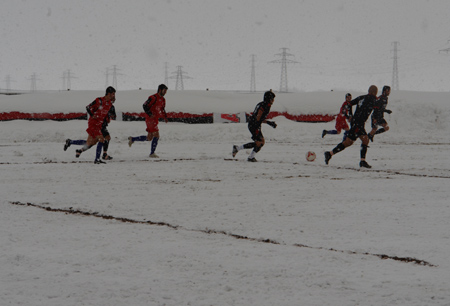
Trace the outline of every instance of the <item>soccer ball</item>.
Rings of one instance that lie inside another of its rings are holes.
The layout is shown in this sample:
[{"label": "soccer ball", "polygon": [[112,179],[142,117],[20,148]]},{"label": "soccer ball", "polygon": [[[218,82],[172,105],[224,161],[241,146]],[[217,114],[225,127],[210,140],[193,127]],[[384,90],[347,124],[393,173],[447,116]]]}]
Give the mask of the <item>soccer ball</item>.
[{"label": "soccer ball", "polygon": [[313,162],[316,158],[316,154],[314,152],[310,151],[309,150],[306,154],[306,160],[310,162]]}]

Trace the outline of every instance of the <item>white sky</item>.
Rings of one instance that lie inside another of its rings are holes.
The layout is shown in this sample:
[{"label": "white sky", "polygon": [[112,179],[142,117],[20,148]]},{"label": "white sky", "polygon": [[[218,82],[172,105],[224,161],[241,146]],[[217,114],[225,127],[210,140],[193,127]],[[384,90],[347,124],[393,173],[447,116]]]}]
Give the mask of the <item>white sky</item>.
[{"label": "white sky", "polygon": [[[168,62],[170,76],[180,64],[192,79],[184,80],[184,89],[229,89],[250,90],[251,54],[257,55],[256,78],[256,90],[279,89],[280,83],[281,65],[267,62],[279,59],[280,48],[287,47],[297,64],[288,65],[288,84],[290,90],[308,91],[337,89],[365,91],[371,83],[380,86],[392,83],[393,61],[392,42],[399,41],[398,61],[400,90],[448,91],[450,87],[450,55],[439,51],[450,47],[448,40],[450,36],[450,1],[422,1],[418,0],[370,1],[227,0],[175,0],[159,1],[137,0],[76,0],[1,0],[0,19],[0,88],[6,88],[6,77],[10,76],[12,89],[31,89],[30,77],[35,72],[38,77],[37,88],[57,90],[63,87],[63,72],[70,69],[75,77],[71,82],[71,89],[103,89],[106,84],[105,70],[115,64],[122,74],[118,76],[118,89],[154,88],[164,80],[164,63]],[[175,79],[169,82],[169,88],[175,88]]]}]

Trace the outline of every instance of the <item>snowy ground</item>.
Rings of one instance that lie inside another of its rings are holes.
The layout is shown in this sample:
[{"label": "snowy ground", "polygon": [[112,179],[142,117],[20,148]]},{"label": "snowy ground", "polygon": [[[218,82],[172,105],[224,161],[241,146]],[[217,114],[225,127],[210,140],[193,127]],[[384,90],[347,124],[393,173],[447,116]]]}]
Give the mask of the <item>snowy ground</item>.
[{"label": "snowy ground", "polygon": [[[162,138],[157,151],[161,159],[149,159],[149,143],[136,143],[128,147],[126,137],[143,135],[144,122],[111,122],[109,129],[113,138],[109,152],[115,159],[105,165],[93,165],[94,148],[75,159],[75,145],[63,152],[64,139],[85,138],[86,121],[52,122],[0,121],[0,208],[0,299],[3,305],[351,305],[450,305],[450,236],[448,221],[450,216],[449,189],[450,172],[447,106],[431,109],[418,121],[413,114],[426,112],[399,103],[390,117],[391,132],[376,136],[366,156],[373,169],[359,170],[359,142],[333,158],[327,167],[323,161],[323,151],[332,149],[340,140],[341,136],[320,137],[322,129],[332,129],[335,122],[318,124],[298,123],[277,117],[278,128],[262,127],[268,143],[257,156],[259,163],[247,163],[247,152],[240,151],[234,161],[231,157],[231,146],[249,141],[250,135],[245,124],[186,125],[178,123],[160,124]],[[314,163],[307,162],[304,154],[309,150],[316,151],[318,158]]]}]

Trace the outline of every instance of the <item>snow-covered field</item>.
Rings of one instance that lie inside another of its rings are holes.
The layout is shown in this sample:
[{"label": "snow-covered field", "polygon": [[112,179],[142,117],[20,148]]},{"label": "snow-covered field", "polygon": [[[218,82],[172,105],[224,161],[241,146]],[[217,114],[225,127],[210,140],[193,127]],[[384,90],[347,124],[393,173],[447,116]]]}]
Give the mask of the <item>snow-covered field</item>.
[{"label": "snow-covered field", "polygon": [[[297,123],[277,116],[278,129],[262,126],[267,145],[257,155],[258,163],[246,162],[248,152],[240,151],[235,159],[230,158],[232,145],[250,141],[250,136],[245,123],[192,125],[178,123],[160,124],[161,139],[157,151],[161,159],[149,159],[150,143],[136,143],[128,148],[127,137],[144,135],[145,122],[112,122],[108,128],[112,136],[109,153],[115,158],[105,165],[94,165],[94,148],[75,158],[75,145],[63,152],[65,138],[86,139],[87,121],[43,122],[18,121],[0,122],[0,231],[0,305],[358,305],[450,305],[450,241],[449,160],[450,94],[401,92],[392,94],[389,107],[394,112],[386,117],[391,128],[389,132],[376,136],[368,151],[367,160],[374,168],[359,170],[359,142],[334,157],[327,167],[323,161],[323,152],[331,149],[340,142],[341,136],[328,135],[322,140],[321,130],[334,128],[334,123]],[[313,150],[318,155],[316,162],[306,162],[305,152]],[[333,105],[337,112],[343,99],[325,102]],[[279,95],[274,105],[290,104]],[[246,111],[250,112],[259,100],[257,96]],[[196,101],[190,101],[192,108],[203,109]],[[81,109],[98,95],[94,95],[82,103]],[[168,109],[172,101],[169,91],[167,98]]]}]

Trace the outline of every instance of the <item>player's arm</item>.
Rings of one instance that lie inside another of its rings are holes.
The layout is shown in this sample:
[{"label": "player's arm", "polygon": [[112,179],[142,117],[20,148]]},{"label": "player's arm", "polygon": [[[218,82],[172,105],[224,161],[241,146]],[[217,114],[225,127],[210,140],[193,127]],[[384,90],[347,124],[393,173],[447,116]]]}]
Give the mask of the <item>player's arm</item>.
[{"label": "player's arm", "polygon": [[86,110],[89,115],[90,116],[92,117],[96,111],[97,111],[99,107],[99,103],[98,99],[96,99],[88,105],[86,106]]},{"label": "player's arm", "polygon": [[167,115],[165,108],[166,107],[162,108],[162,112],[164,116],[164,120],[166,124],[168,122]]},{"label": "player's arm", "polygon": [[350,101],[351,106],[354,106],[358,104],[361,99],[362,101],[363,97],[364,96],[359,96],[361,97],[358,97]]},{"label": "player's arm", "polygon": [[263,111],[260,107],[257,112],[256,120],[257,122],[261,122],[261,120],[263,113]]},{"label": "player's arm", "polygon": [[151,107],[154,103],[154,101],[152,101],[152,97],[149,97],[148,99],[143,105],[144,112],[150,117],[154,116],[153,115],[151,111]]}]

